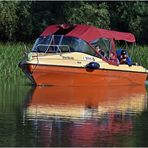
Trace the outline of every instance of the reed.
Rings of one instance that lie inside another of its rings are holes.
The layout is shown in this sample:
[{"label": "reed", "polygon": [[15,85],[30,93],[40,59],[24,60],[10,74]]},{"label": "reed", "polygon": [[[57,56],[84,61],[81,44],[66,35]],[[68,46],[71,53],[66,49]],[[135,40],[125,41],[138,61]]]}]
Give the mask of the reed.
[{"label": "reed", "polygon": [[[18,66],[19,62],[23,59],[24,55],[24,43],[0,43],[0,77],[1,79],[5,79],[9,81],[9,79],[18,79],[25,78],[25,77],[22,71]],[[129,53],[132,57],[133,62],[137,62],[141,65],[148,69],[148,46],[137,46],[133,47],[128,47],[127,49]],[[30,48],[28,49],[31,49],[32,45],[30,44],[29,44],[26,46]]]},{"label": "reed", "polygon": [[138,63],[138,64],[143,66],[148,69],[148,46],[136,45],[137,46],[132,46],[127,48],[128,51],[130,56],[131,56],[132,60],[134,63]]},{"label": "reed", "polygon": [[9,79],[19,79],[24,77],[24,75],[21,70],[18,66],[19,62],[21,61],[24,56],[24,43],[0,43],[0,68],[1,70],[0,75],[0,79],[5,79],[9,81]]}]

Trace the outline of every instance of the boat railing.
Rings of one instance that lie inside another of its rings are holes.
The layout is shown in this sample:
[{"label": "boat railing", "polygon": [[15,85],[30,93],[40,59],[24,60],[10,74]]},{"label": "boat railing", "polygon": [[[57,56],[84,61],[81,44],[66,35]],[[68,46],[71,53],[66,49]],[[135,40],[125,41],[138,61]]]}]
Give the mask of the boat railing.
[{"label": "boat railing", "polygon": [[70,49],[69,45],[52,45],[42,44],[38,44],[36,47],[36,52],[52,53],[59,53],[59,51],[61,55],[63,52],[71,52]]}]

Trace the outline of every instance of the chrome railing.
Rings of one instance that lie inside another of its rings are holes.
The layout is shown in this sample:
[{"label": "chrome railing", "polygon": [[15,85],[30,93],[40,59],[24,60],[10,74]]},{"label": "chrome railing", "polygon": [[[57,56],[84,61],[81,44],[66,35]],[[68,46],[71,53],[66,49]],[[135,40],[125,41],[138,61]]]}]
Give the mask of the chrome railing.
[{"label": "chrome railing", "polygon": [[36,47],[36,52],[38,52],[40,47],[48,47],[43,50],[40,50],[45,53],[51,52],[49,53],[56,53],[60,52],[61,55],[63,51],[64,52],[71,52],[70,49],[69,45],[52,45],[42,44],[38,44]]}]

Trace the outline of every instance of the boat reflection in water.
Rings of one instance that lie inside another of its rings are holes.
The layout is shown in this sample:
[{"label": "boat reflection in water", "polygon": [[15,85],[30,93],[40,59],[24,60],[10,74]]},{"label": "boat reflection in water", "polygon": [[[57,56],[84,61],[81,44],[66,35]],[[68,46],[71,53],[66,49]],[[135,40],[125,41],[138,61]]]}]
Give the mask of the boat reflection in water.
[{"label": "boat reflection in water", "polygon": [[144,86],[130,86],[108,87],[56,87],[36,87],[32,94],[32,98],[27,108],[26,116],[27,120],[31,120],[33,124],[31,125],[35,126],[38,134],[38,144],[44,146],[128,146],[125,137],[132,138],[133,124],[133,120],[136,115],[147,109],[147,104],[146,91]]}]

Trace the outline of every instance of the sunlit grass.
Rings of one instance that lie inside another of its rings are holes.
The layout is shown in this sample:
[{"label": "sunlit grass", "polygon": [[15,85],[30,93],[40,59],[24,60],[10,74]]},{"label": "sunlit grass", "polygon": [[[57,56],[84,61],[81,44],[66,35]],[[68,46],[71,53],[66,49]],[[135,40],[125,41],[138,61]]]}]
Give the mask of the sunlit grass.
[{"label": "sunlit grass", "polygon": [[127,49],[131,57],[133,62],[139,62],[137,63],[143,66],[148,69],[148,46],[136,45],[138,46],[134,46],[130,47]]},{"label": "sunlit grass", "polygon": [[23,78],[24,76],[24,75],[21,70],[18,66],[19,62],[21,61],[24,56],[24,44],[22,43],[9,43],[3,44],[5,43],[0,43],[0,71],[1,69],[0,74],[0,78],[3,79],[16,79]]}]

